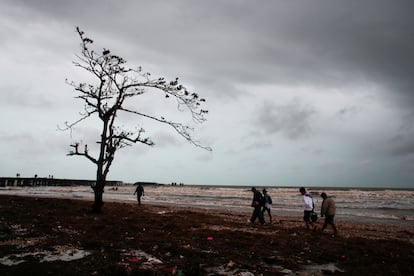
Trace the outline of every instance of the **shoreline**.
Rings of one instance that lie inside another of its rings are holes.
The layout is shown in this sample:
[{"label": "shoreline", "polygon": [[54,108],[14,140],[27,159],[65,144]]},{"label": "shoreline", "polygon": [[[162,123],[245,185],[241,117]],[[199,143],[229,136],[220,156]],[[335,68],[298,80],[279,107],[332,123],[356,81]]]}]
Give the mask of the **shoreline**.
[{"label": "shoreline", "polygon": [[[187,208],[196,207],[205,209],[224,210],[231,212],[241,212],[250,213],[251,209],[250,204],[250,191],[246,188],[247,197],[243,201],[233,205],[228,203],[223,206],[220,203],[200,200],[196,201],[186,201],[168,202],[168,195],[173,197],[182,196],[177,189],[181,191],[196,189],[199,187],[181,186],[183,187],[165,186],[151,186],[146,188],[146,196],[142,198],[144,204],[154,204],[178,206],[182,206]],[[93,201],[93,191],[88,187],[77,186],[69,187],[61,187],[49,186],[44,190],[27,187],[30,191],[26,191],[26,189],[16,188],[0,188],[0,195],[11,195],[33,197],[79,199]],[[368,223],[395,226],[410,227],[414,227],[414,221],[410,215],[408,219],[403,215],[400,216],[396,213],[387,217],[373,217],[353,211],[350,213],[348,208],[342,209],[338,205],[336,217],[337,222],[343,221],[347,221],[355,223]],[[136,198],[132,194],[133,186],[129,187],[119,187],[120,190],[112,190],[113,187],[107,187],[104,196],[104,202],[136,203]],[[302,216],[301,206],[289,207],[285,209],[286,205],[279,208],[274,205],[272,208],[272,214],[279,214],[283,216]],[[188,191],[184,193],[188,197]],[[320,206],[317,209],[318,216]],[[403,210],[395,210],[400,213]],[[297,203],[302,200],[298,198]],[[213,188],[209,187],[207,191]],[[313,191],[318,192],[318,190]]]},{"label": "shoreline", "polygon": [[[251,217],[249,212],[229,212],[225,210],[160,204],[142,204],[119,202],[105,202],[102,214],[91,214],[91,201],[83,199],[50,198],[0,195],[0,275],[40,274],[71,275],[140,275],[175,275],[179,273],[186,275],[239,275],[243,273],[252,273],[247,275],[319,275],[340,273],[344,275],[413,275],[414,269],[411,264],[414,259],[414,232],[413,228],[343,221],[337,223],[339,235],[331,237],[332,230],[328,227],[325,233],[306,231],[302,217],[288,216],[275,217],[275,223],[263,226],[253,225],[246,221]],[[68,256],[67,251],[72,259],[65,261],[55,261]]]}]

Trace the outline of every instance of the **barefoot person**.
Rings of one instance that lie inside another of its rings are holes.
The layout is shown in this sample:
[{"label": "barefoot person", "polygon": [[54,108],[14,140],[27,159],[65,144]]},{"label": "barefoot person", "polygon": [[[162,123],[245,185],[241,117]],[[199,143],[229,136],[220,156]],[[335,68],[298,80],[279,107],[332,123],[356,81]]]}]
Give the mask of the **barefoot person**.
[{"label": "barefoot person", "polygon": [[322,228],[322,233],[327,226],[329,224],[331,225],[334,231],[334,236],[337,235],[337,231],[336,227],[334,223],[334,217],[336,212],[336,208],[334,200],[330,197],[328,197],[326,193],[322,192],[321,196],[323,199],[321,210],[321,217],[325,217],[325,219],[324,224]]},{"label": "barefoot person", "polygon": [[139,205],[141,205],[141,197],[144,196],[144,189],[142,185],[140,184],[139,183],[133,195],[137,194],[137,200]]},{"label": "barefoot person", "polygon": [[303,218],[305,222],[306,226],[306,227],[309,231],[310,227],[311,225],[313,229],[316,230],[316,226],[314,224],[311,220],[311,215],[314,211],[314,205],[312,197],[309,193],[307,193],[305,188],[303,187],[302,186],[299,190],[302,195],[303,195],[304,207],[304,216]]}]

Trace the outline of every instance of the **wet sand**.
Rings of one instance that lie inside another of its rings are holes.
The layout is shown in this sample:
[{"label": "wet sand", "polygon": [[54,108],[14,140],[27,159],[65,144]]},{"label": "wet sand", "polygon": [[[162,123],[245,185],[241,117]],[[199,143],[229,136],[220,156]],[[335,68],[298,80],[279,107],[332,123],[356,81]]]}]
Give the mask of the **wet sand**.
[{"label": "wet sand", "polygon": [[[414,275],[414,229],[407,227],[338,221],[339,236],[331,237],[332,231],[329,227],[324,233],[305,230],[301,217],[278,217],[274,211],[274,222],[265,226],[251,225],[248,221],[251,213],[166,205],[138,204],[109,202],[104,204],[103,214],[91,214],[91,201],[13,196],[0,196],[0,275],[192,275],[322,275],[329,274],[352,275]],[[323,224],[319,219],[318,226]]]}]

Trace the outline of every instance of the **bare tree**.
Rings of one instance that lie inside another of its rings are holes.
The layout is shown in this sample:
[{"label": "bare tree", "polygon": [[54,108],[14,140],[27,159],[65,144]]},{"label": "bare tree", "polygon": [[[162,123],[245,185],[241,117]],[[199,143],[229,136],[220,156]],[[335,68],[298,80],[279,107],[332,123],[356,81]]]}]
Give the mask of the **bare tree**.
[{"label": "bare tree", "polygon": [[179,109],[185,108],[189,112],[196,123],[203,123],[208,112],[200,107],[206,101],[195,93],[188,91],[177,79],[168,82],[163,78],[151,78],[150,73],[143,72],[141,67],[134,69],[125,67],[126,60],[116,55],[112,54],[110,50],[96,51],[90,48],[94,41],[85,36],[84,32],[77,27],[76,30],[81,40],[81,53],[77,56],[78,60],[73,64],[87,71],[97,81],[95,85],[84,83],[67,82],[80,94],[76,97],[84,102],[84,111],[80,113],[81,117],[77,121],[70,123],[66,122],[64,130],[72,129],[76,125],[92,116],[97,116],[101,123],[101,134],[98,141],[99,147],[99,155],[95,157],[90,153],[87,144],[80,148],[80,143],[75,143],[71,145],[73,149],[69,152],[68,156],[83,156],[97,165],[96,182],[91,186],[94,192],[93,212],[102,212],[104,186],[117,150],[136,143],[153,146],[154,142],[148,137],[144,137],[144,129],[140,128],[136,131],[127,130],[117,124],[117,119],[120,113],[127,113],[146,118],[171,127],[180,135],[195,146],[211,151],[211,148],[203,146],[191,136],[192,128],[181,123],[169,120],[161,116],[159,117],[141,112],[138,108],[127,108],[125,104],[128,99],[148,93],[160,92],[163,98],[167,99],[171,98],[177,101]]}]

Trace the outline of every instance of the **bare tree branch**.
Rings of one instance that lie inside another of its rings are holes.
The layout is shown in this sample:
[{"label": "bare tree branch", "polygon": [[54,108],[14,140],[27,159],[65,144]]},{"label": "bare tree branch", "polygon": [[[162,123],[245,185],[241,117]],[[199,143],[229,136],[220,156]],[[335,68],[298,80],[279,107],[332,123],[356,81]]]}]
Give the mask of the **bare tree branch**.
[{"label": "bare tree branch", "polygon": [[85,157],[94,163],[97,164],[98,161],[94,158],[88,154],[88,148],[86,144],[83,152],[79,152],[79,143],[75,143],[70,146],[74,148],[74,151],[71,151],[66,155],[71,156],[76,155],[80,156],[84,156]]},{"label": "bare tree branch", "polygon": [[96,114],[101,122],[101,134],[98,140],[99,150],[97,157],[92,157],[86,145],[83,151],[79,151],[79,143],[71,144],[72,149],[68,155],[83,156],[97,165],[97,182],[93,187],[95,192],[95,202],[100,209],[102,196],[96,193],[102,193],[109,170],[114,160],[116,151],[136,143],[153,146],[154,142],[148,137],[143,137],[145,130],[141,128],[136,132],[130,131],[117,126],[118,112],[122,111],[149,119],[170,126],[181,136],[195,146],[211,151],[211,147],[206,147],[192,137],[191,133],[193,129],[181,123],[172,121],[162,117],[158,117],[140,112],[134,109],[126,108],[123,104],[129,99],[144,94],[150,89],[161,92],[165,98],[175,98],[179,110],[189,112],[194,122],[199,123],[205,122],[208,111],[200,107],[206,102],[195,93],[190,91],[180,83],[178,78],[168,81],[163,78],[152,78],[150,73],[143,71],[141,67],[134,69],[125,67],[126,61],[109,50],[105,49],[98,51],[92,49],[93,40],[85,36],[84,32],[77,28],[75,28],[81,40],[81,52],[77,56],[77,61],[73,62],[75,66],[91,74],[96,80],[96,84],[78,83],[65,81],[79,94],[75,97],[84,102],[84,111],[79,119],[71,123],[65,123],[63,130],[71,129],[76,125]]}]

